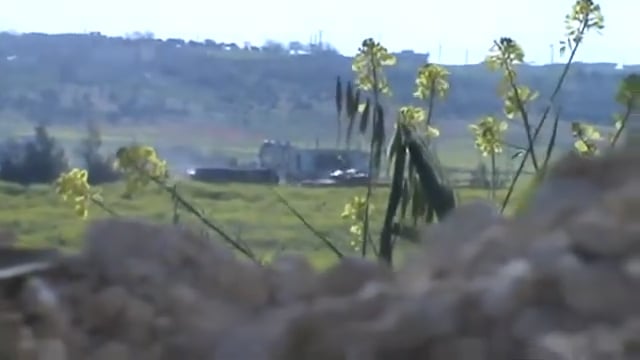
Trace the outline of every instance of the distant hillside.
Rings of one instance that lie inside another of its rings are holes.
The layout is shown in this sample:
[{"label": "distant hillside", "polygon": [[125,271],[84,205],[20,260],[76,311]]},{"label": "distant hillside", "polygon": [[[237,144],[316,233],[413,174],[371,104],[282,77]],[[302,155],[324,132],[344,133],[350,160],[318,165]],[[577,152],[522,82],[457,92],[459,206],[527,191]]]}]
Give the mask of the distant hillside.
[{"label": "distant hillside", "polygon": [[[76,34],[62,35],[28,34],[18,35],[3,33],[0,37],[0,119],[39,121],[61,124],[73,124],[92,118],[121,124],[163,121],[202,123],[265,133],[302,132],[317,135],[334,133],[334,115],[333,94],[336,75],[351,79],[350,59],[329,50],[311,49],[312,54],[292,55],[288,48],[274,43],[264,48],[251,47],[243,49],[234,44],[224,44],[209,40],[202,43],[170,40],[110,38],[97,34]],[[626,72],[640,71],[640,66],[616,70],[614,64],[575,64],[563,88],[563,117],[568,120],[585,119],[597,122],[606,122],[617,108],[613,98],[618,82]],[[482,65],[450,66],[451,94],[438,110],[438,118],[470,120],[486,114],[500,113],[501,101],[496,97],[497,75],[491,73]],[[425,59],[427,55],[405,52],[398,55],[398,65],[388,73],[395,94],[393,102],[400,104],[414,102],[412,95],[416,70]],[[523,66],[520,79],[547,97],[561,70],[561,65],[539,67]],[[300,44],[291,44],[293,50],[300,51]]]}]

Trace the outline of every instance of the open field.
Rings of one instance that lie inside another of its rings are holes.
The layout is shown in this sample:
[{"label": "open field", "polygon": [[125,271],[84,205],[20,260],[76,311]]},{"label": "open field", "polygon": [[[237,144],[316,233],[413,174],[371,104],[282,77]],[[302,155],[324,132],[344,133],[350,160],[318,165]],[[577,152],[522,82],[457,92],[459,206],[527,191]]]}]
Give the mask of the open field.
[{"label": "open field", "polygon": [[[112,152],[118,147],[136,142],[152,145],[157,149],[162,157],[168,160],[170,166],[180,171],[193,166],[207,166],[223,158],[234,157],[241,161],[249,161],[256,160],[258,150],[264,139],[270,138],[269,136],[233,129],[195,123],[189,124],[160,123],[153,125],[101,126],[104,153]],[[445,166],[475,168],[483,159],[474,147],[473,137],[468,129],[469,121],[457,120],[450,120],[439,125],[442,136],[437,139],[437,149],[439,157]],[[86,136],[86,131],[83,125],[78,127],[60,126],[48,126],[48,131],[64,146],[74,165],[78,166],[74,151]],[[0,126],[0,141],[10,138],[29,136],[33,135],[33,125],[24,122],[13,124],[2,122]],[[506,146],[504,153],[498,159],[498,168],[513,168],[517,164],[511,158],[515,150]],[[508,142],[522,147],[526,144],[525,138],[515,126]],[[291,143],[300,147],[314,147],[317,143],[309,136],[302,136]],[[565,135],[558,140],[559,146],[565,149],[570,143],[570,133],[568,129],[564,129],[560,132]],[[335,138],[324,138],[318,143],[322,147],[335,147]],[[543,130],[539,143],[544,145],[546,138]],[[352,145],[356,147],[360,139],[355,138]],[[545,149],[541,146],[538,151],[541,155]]]},{"label": "open field", "polygon": [[[207,216],[233,236],[237,236],[247,242],[258,252],[267,258],[282,251],[305,252],[320,266],[328,264],[334,257],[278,199],[269,186],[235,184],[221,185],[180,181],[179,189],[187,199],[206,212]],[[75,217],[70,206],[60,200],[49,186],[24,187],[0,182],[0,228],[14,229],[22,245],[32,247],[53,245],[68,249],[78,248],[86,222]],[[188,152],[204,154],[200,159],[213,155],[233,156],[245,161],[254,158],[263,138],[224,130],[191,125],[181,126],[165,124],[160,126],[110,127],[102,129],[105,152],[134,141],[152,145],[159,149],[160,155],[169,161],[170,166],[182,169],[189,165],[190,157],[171,149],[181,148]],[[278,186],[277,190],[314,226],[340,245],[343,250],[349,251],[349,225],[339,217],[343,207],[352,196],[365,194],[365,188],[305,188],[290,186]],[[152,187],[130,200],[120,198],[124,190],[122,183],[102,187],[106,204],[120,214],[148,219],[159,222],[171,222],[173,206],[169,196]],[[438,144],[437,151],[444,166],[471,169],[484,159],[473,149],[473,140],[461,121],[444,126],[447,134]],[[85,129],[55,126],[48,129],[70,152],[85,136]],[[378,235],[389,189],[380,188],[375,191],[372,235]],[[33,132],[31,126],[15,125],[10,127],[6,124],[0,131],[0,137],[27,136]],[[462,201],[487,197],[487,191],[478,189],[460,189],[457,194]],[[498,160],[498,168],[514,168],[518,162],[510,159],[510,152],[506,151]],[[91,211],[90,219],[109,216],[95,206]],[[200,229],[201,225],[185,213],[181,220]],[[327,139],[321,146],[331,146],[335,144]],[[301,146],[314,146],[308,141],[297,144]]]},{"label": "open field", "polygon": [[[180,182],[178,188],[185,197],[204,211],[211,220],[220,225],[232,236],[237,236],[250,244],[257,252],[268,257],[282,251],[303,252],[309,255],[317,265],[323,266],[334,258],[296,217],[280,202],[269,186],[232,184],[228,185],[207,184],[191,182]],[[19,237],[21,245],[31,247],[55,245],[66,249],[78,248],[86,222],[74,216],[72,208],[61,201],[50,187],[42,186],[28,188],[0,182],[0,228],[13,229]],[[364,195],[365,188],[341,188],[315,189],[287,186],[280,186],[276,189],[315,227],[337,243],[345,250],[349,252],[349,225],[339,217],[345,203],[354,195]],[[127,200],[120,196],[124,189],[122,183],[102,187],[105,204],[120,214],[167,223],[171,221],[173,206],[169,196],[153,187],[148,188],[133,199]],[[380,188],[375,192],[373,217],[374,225],[373,234],[379,233],[388,189]],[[483,190],[465,190],[459,194],[464,202],[474,198],[485,198],[488,194]],[[100,218],[109,216],[99,208],[93,207],[90,211],[90,218]],[[182,213],[184,222],[200,227],[188,214]]]}]

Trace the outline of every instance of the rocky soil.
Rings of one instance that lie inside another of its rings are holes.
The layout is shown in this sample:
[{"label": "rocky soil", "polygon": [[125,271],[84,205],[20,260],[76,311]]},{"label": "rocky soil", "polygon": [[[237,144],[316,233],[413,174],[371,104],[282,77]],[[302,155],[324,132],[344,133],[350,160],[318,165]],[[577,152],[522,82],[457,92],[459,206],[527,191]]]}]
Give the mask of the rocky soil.
[{"label": "rocky soil", "polygon": [[551,360],[640,359],[640,154],[612,154],[596,160],[564,159],[549,175],[526,212],[513,219],[503,219],[492,206],[481,202],[464,205],[439,225],[425,230],[424,248],[397,271],[358,259],[346,259],[326,272],[316,273],[302,257],[282,257],[266,268],[236,259],[228,250],[185,230],[167,226],[156,226],[133,220],[107,220],[90,224],[82,253],[60,259],[56,266],[33,277],[3,280],[4,299],[0,303],[0,359],[77,360],[277,360],[491,360],[538,359]]}]

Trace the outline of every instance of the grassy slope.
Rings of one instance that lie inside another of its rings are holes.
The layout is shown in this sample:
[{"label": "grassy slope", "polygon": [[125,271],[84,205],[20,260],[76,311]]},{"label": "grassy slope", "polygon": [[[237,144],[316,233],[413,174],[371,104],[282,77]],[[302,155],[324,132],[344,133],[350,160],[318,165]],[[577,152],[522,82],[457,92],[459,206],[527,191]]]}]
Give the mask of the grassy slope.
[{"label": "grassy slope", "polygon": [[[208,216],[233,236],[238,235],[266,257],[281,251],[304,252],[311,255],[317,265],[323,265],[332,259],[332,255],[324,249],[318,240],[279,202],[269,187],[254,185],[224,185],[184,182],[179,184],[179,190],[192,202],[206,212]],[[86,222],[75,217],[71,207],[61,201],[49,187],[41,186],[27,188],[0,182],[0,228],[13,229],[19,235],[22,245],[31,247],[56,245],[67,249],[78,248]],[[313,189],[287,186],[281,186],[277,190],[318,229],[340,244],[348,252],[348,225],[339,216],[345,202],[354,195],[363,195],[366,189],[350,188]],[[102,187],[105,202],[120,214],[144,218],[159,222],[171,222],[172,205],[169,197],[152,186],[130,201],[120,198],[123,191],[122,183]],[[388,189],[381,188],[377,191],[374,201],[374,234],[378,233]],[[486,192],[478,190],[465,190],[460,193],[463,200],[486,196]],[[108,216],[98,208],[92,208],[90,218],[98,218]],[[185,214],[184,221],[199,226],[193,219]]]}]

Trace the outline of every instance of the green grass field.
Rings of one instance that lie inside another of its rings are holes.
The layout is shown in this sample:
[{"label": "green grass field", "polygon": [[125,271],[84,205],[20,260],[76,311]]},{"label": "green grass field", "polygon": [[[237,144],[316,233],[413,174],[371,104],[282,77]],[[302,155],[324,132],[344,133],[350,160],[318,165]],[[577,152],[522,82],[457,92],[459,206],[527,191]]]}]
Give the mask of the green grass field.
[{"label": "green grass field", "polygon": [[[281,252],[302,252],[309,255],[317,265],[327,265],[334,257],[322,244],[279,200],[271,187],[256,185],[218,185],[183,181],[178,184],[181,193],[231,236],[240,238],[251,245],[254,250],[267,258]],[[0,228],[12,229],[19,237],[21,245],[30,247],[55,246],[67,249],[77,249],[81,241],[86,222],[76,217],[71,206],[63,203],[49,186],[24,187],[0,182]],[[315,227],[335,242],[346,252],[350,251],[349,224],[339,217],[344,205],[352,196],[365,194],[365,188],[333,188],[315,189],[290,186],[277,186],[277,190]],[[190,149],[203,149],[240,157],[255,154],[260,143],[259,139],[245,139],[210,141],[216,137],[203,131],[191,131],[193,136],[171,136],[177,133],[165,125],[160,128],[145,127],[107,128],[103,134],[104,146],[109,148],[130,143],[132,134],[136,134],[135,140],[158,147],[186,146]],[[133,199],[128,200],[121,197],[124,190],[122,183],[102,187],[105,203],[119,214],[165,223],[171,222],[173,205],[168,195],[153,187],[148,188]],[[437,150],[444,166],[474,168],[482,159],[474,149],[472,138],[460,136],[439,143]],[[85,136],[84,129],[53,127],[49,132],[67,148],[72,148]],[[379,188],[375,191],[372,235],[378,236],[389,189]],[[487,190],[458,189],[458,196],[463,202],[473,198],[487,198]],[[31,134],[33,128],[14,126],[5,135],[13,136]],[[204,229],[192,216],[184,213],[181,220],[197,229]],[[91,210],[90,219],[109,216],[95,206]],[[505,160],[499,160],[498,166],[504,169],[511,160],[505,153]]]},{"label": "green grass field", "polygon": [[[257,253],[267,258],[281,252],[302,252],[310,256],[316,265],[323,266],[332,260],[333,256],[311,232],[282,204],[269,186],[237,184],[225,185],[199,183],[187,181],[178,183],[178,190],[191,202],[206,213],[208,218],[221,227],[233,237],[238,237],[250,244]],[[29,247],[56,246],[65,249],[77,249],[81,244],[83,232],[87,221],[110,216],[98,207],[91,207],[88,220],[83,220],[75,216],[70,205],[63,203],[50,187],[38,186],[27,188],[12,184],[0,183],[0,228],[12,229],[18,235],[21,245]],[[307,188],[288,186],[277,186],[277,190],[315,227],[335,242],[346,252],[350,251],[348,229],[350,225],[339,217],[344,205],[353,195],[365,195],[365,188]],[[115,184],[102,187],[104,202],[119,214],[145,219],[161,223],[170,223],[173,215],[173,205],[169,196],[157,188],[151,186],[132,199],[122,199],[123,184]],[[373,233],[378,235],[388,193],[387,188],[378,188],[374,195]],[[485,190],[464,190],[459,193],[463,201],[488,196]],[[197,229],[203,229],[196,219],[186,213],[181,213],[181,220]]]}]

